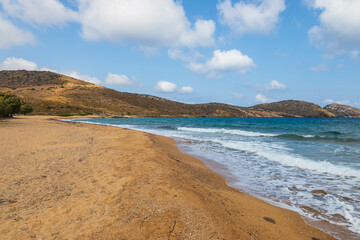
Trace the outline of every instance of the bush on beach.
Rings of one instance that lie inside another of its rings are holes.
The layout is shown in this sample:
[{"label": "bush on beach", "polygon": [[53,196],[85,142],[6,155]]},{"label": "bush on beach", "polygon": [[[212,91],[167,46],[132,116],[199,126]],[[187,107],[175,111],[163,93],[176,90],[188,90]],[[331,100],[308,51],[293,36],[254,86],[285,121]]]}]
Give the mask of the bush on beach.
[{"label": "bush on beach", "polygon": [[15,114],[22,114],[27,115],[25,114],[30,113],[34,110],[33,109],[25,100],[21,99],[15,95],[10,93],[4,93],[0,92],[0,117],[11,117]]}]

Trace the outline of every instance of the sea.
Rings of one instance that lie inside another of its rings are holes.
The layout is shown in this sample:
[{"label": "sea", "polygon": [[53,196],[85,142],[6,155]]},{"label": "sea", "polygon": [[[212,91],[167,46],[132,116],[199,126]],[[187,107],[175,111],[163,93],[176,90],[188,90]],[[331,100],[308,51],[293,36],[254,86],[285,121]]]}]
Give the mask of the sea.
[{"label": "sea", "polygon": [[318,224],[320,228],[342,239],[360,239],[360,119],[342,118],[330,119],[322,118],[218,118],[114,118],[92,119],[77,119],[72,121],[106,125],[137,130],[174,138],[177,142],[180,150],[199,158],[215,171],[223,175],[230,186],[281,207],[296,211],[313,223],[320,223],[329,222],[330,227],[325,224]]}]

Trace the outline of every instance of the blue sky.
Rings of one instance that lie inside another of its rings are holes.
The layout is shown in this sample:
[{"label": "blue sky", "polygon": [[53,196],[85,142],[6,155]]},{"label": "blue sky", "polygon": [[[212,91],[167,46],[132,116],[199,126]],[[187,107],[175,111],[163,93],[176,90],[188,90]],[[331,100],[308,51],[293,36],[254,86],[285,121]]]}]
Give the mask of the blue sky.
[{"label": "blue sky", "polygon": [[314,102],[322,106],[334,102],[360,107],[360,59],[360,0],[248,0],[244,1],[224,0],[184,0],[180,1],[166,0],[61,0],[0,0],[0,69],[51,70],[121,91],[149,94],[188,103],[221,102],[244,106],[251,106],[259,103],[292,99]]}]

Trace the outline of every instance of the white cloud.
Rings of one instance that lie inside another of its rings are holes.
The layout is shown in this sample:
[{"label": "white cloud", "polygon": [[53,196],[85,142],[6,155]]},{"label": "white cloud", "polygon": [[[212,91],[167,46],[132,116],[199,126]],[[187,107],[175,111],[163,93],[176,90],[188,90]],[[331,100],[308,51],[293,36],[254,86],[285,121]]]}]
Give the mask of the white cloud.
[{"label": "white cloud", "polygon": [[160,92],[171,93],[175,91],[176,89],[176,84],[175,84],[171,82],[163,81],[159,81],[156,86],[155,89]]},{"label": "white cloud", "polygon": [[269,98],[268,99],[265,95],[259,94],[258,93],[255,97],[256,101],[260,103],[266,103],[274,101],[273,99]]},{"label": "white cloud", "polygon": [[310,68],[310,70],[314,72],[325,71],[329,70],[329,67],[325,64],[320,64],[320,65],[313,67]]},{"label": "white cloud", "polygon": [[192,87],[188,86],[184,86],[180,88],[179,92],[183,94],[193,93],[194,91]]},{"label": "white cloud", "polygon": [[20,19],[26,23],[33,24],[49,26],[54,25],[64,25],[68,20],[77,20],[77,13],[74,11],[65,7],[60,1],[56,0],[0,0],[2,6],[5,13],[10,16],[15,17]]},{"label": "white cloud", "polygon": [[327,99],[323,101],[323,103],[328,104],[336,103],[338,104],[349,105],[351,104],[349,100],[344,100],[336,101],[331,99]]},{"label": "white cloud", "polygon": [[181,60],[186,62],[195,61],[200,58],[201,58],[205,57],[200,53],[197,51],[192,50],[188,53],[186,53],[183,51],[179,49],[168,49],[168,56],[172,59],[177,60]]},{"label": "white cloud", "polygon": [[187,68],[193,72],[199,74],[203,74],[210,78],[221,78],[223,73],[229,71],[235,71],[240,74],[243,74],[247,72],[252,70],[252,68],[256,67],[253,60],[249,57],[247,55],[243,55],[240,51],[235,49],[227,51],[215,50],[213,53],[213,57],[204,63],[200,63],[192,62],[187,65]]},{"label": "white cloud", "polygon": [[311,8],[322,11],[319,17],[319,25],[312,27],[308,33],[310,42],[319,47],[324,47],[327,51],[333,55],[349,53],[350,54],[358,53],[360,49],[360,0],[306,0],[307,3]]},{"label": "white cloud", "polygon": [[[286,9],[285,0],[253,0],[252,3],[248,1],[239,1],[233,5],[231,0],[226,0],[217,4],[217,8],[220,14],[220,19],[223,24],[227,25],[235,32],[241,35],[249,33],[252,34],[266,34],[272,31],[276,26],[279,21],[279,14]],[[260,4],[256,3],[260,2]]]},{"label": "white cloud", "polygon": [[288,87],[285,84],[281,83],[280,82],[276,80],[272,80],[269,84],[255,85],[248,84],[250,85],[250,87],[254,88],[259,91],[269,91],[280,90],[284,90]]},{"label": "white cloud", "polygon": [[0,49],[11,48],[9,47],[15,46],[19,46],[35,42],[35,38],[32,33],[29,32],[18,28],[14,25],[8,20],[3,18],[0,13]]},{"label": "white cloud", "polygon": [[38,67],[36,63],[21,58],[9,57],[1,63],[0,68],[0,70],[26,70],[33,71],[38,69]]},{"label": "white cloud", "polygon": [[[171,82],[165,81],[159,81],[156,86],[155,89],[157,91],[167,93],[171,93],[175,92],[177,88],[176,84]],[[194,92],[193,88],[190,86],[184,86],[177,90],[179,91],[176,92],[183,94],[189,94]]]},{"label": "white cloud", "polygon": [[[130,1],[126,0],[76,0],[78,10],[76,11],[66,7],[60,0],[0,0],[0,3],[5,14],[12,17],[21,19],[24,23],[42,26],[64,25],[69,21],[79,22],[82,27],[82,35],[85,40],[98,41],[104,40],[119,43],[137,43],[144,50],[153,50],[160,46],[179,47],[185,46],[189,47],[204,46],[210,46],[214,44],[215,21],[210,20],[196,19],[193,24],[187,18],[183,7],[180,1],[170,0],[134,0]],[[20,37],[14,39],[25,39]]]},{"label": "white cloud", "polygon": [[120,75],[109,73],[108,74],[105,80],[105,83],[109,84],[126,85],[131,85],[132,83],[132,81],[125,75]]},{"label": "white cloud", "polygon": [[276,80],[272,80],[270,84],[266,86],[266,90],[282,90],[286,89],[286,85],[281,83]]},{"label": "white cloud", "polygon": [[130,0],[109,0],[105,1],[99,0],[79,0],[79,11],[80,21],[82,25],[82,34],[83,38],[93,41],[107,40],[112,42],[119,43],[134,42],[144,46],[186,46],[190,47],[201,46],[209,46],[214,44],[214,40],[213,36],[215,29],[215,23],[211,20],[202,20],[198,19],[192,27],[186,16],[185,12],[180,2],[171,0]]}]

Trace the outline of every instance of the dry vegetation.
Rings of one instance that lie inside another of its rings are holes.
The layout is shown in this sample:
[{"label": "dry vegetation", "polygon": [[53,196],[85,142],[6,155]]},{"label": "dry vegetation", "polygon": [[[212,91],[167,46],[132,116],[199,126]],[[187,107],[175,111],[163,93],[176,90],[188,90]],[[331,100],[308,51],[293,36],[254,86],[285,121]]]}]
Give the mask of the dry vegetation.
[{"label": "dry vegetation", "polygon": [[308,102],[303,101],[287,100],[288,101],[283,101],[272,103],[267,103],[254,106],[253,108],[262,111],[262,110],[269,111],[277,111],[281,110],[284,113],[295,116],[300,117],[335,117],[335,115],[325,110],[318,105]]},{"label": "dry vegetation", "polygon": [[168,117],[275,117],[336,117],[336,113],[330,112],[313,103],[292,100],[266,104],[262,104],[247,108],[218,103],[194,104],[186,104],[148,95],[120,92],[59,74],[50,72],[38,71],[26,71],[0,71],[0,91],[5,92],[10,92],[24,98],[34,109],[33,114],[48,115],[90,115],[95,114],[107,116],[128,117],[134,116],[147,117],[161,116]]},{"label": "dry vegetation", "polygon": [[11,92],[24,97],[34,108],[34,114],[68,115],[81,114],[79,115],[95,114],[119,116],[169,116],[176,117],[227,116],[235,117],[256,116],[262,116],[265,114],[243,108],[219,103],[197,104],[186,104],[148,95],[120,92],[100,86],[99,86],[62,75],[49,72],[27,71],[0,71],[0,91]]}]

